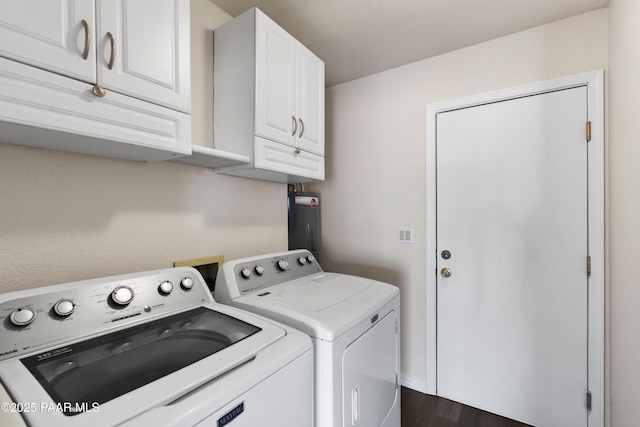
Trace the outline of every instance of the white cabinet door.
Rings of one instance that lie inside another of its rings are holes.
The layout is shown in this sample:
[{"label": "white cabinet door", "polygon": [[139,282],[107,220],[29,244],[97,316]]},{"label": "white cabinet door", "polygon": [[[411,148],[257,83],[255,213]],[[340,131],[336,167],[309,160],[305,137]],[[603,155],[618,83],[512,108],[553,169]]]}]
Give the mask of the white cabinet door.
[{"label": "white cabinet door", "polygon": [[256,135],[294,146],[295,142],[298,123],[295,113],[295,80],[296,64],[295,60],[296,48],[296,40],[263,14],[257,14],[256,25],[256,116],[255,131]]},{"label": "white cabinet door", "polygon": [[254,160],[255,167],[265,170],[283,173],[282,182],[287,182],[292,183],[309,181],[304,178],[320,180],[324,180],[325,173],[324,168],[324,158],[320,156],[310,153],[304,151],[296,150],[292,147],[265,139],[256,136]]},{"label": "white cabinet door", "polygon": [[191,154],[191,119],[190,115],[113,92],[102,98],[95,97],[91,92],[91,85],[86,83],[5,58],[0,58],[0,133],[3,142],[140,161],[160,161]]},{"label": "white cabinet door", "polygon": [[97,48],[98,54],[98,81],[107,89],[188,113],[191,109],[190,94],[190,14],[188,1],[172,0],[99,0]]},{"label": "white cabinet door", "polygon": [[95,47],[94,48],[95,25],[94,21],[95,9],[93,1],[53,0],[24,0],[20,1],[0,1],[0,56],[91,83],[95,82],[96,74]]},{"label": "white cabinet door", "polygon": [[298,42],[296,52],[296,79],[297,83],[296,90],[296,109],[298,121],[297,145],[300,149],[324,156],[324,113],[325,86],[324,62]]}]

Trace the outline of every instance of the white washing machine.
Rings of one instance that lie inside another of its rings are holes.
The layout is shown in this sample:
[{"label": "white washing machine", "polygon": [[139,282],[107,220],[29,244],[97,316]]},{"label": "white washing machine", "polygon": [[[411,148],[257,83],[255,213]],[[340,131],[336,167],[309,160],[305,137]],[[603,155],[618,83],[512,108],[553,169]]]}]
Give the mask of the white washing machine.
[{"label": "white washing machine", "polygon": [[225,262],[218,273],[214,291],[216,301],[232,305],[295,327],[312,337],[314,348],[315,427],[400,427],[400,391],[398,383],[400,360],[400,300],[398,288],[389,284],[354,276],[324,272],[311,253],[305,250],[297,250]]},{"label": "white washing machine", "polygon": [[241,310],[215,303],[201,275],[193,268],[181,267],[38,288],[0,295],[0,426],[179,426],[252,427],[260,425],[297,427],[313,425],[313,347],[308,336],[292,328]]}]

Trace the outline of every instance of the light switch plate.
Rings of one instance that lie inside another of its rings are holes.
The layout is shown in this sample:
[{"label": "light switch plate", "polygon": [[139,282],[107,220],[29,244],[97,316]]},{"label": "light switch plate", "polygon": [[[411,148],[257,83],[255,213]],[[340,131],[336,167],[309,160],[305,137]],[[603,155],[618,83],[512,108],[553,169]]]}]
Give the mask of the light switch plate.
[{"label": "light switch plate", "polygon": [[400,243],[413,243],[414,232],[413,228],[409,227],[400,227],[399,225],[397,233],[397,242]]}]

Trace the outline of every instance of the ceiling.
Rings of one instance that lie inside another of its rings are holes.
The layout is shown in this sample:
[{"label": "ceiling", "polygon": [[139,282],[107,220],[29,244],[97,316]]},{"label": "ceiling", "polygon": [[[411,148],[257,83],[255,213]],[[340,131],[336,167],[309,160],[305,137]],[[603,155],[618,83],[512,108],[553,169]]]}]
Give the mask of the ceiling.
[{"label": "ceiling", "polygon": [[236,16],[252,7],[258,7],[325,62],[326,72],[326,85],[331,86],[416,61],[551,22],[607,6],[610,0],[210,0],[232,16]]}]

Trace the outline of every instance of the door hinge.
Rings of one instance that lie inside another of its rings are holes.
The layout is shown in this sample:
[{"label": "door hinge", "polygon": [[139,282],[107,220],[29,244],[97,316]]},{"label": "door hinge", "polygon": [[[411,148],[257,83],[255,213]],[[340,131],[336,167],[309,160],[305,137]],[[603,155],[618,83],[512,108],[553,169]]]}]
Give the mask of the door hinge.
[{"label": "door hinge", "polygon": [[591,123],[592,122],[588,121],[586,123],[586,139],[588,143],[591,139]]},{"label": "door hinge", "polygon": [[587,410],[589,410],[589,412],[592,408],[592,395],[590,391],[587,391],[586,396],[586,402]]},{"label": "door hinge", "polygon": [[590,276],[591,274],[591,257],[589,256],[587,256],[587,275]]}]

